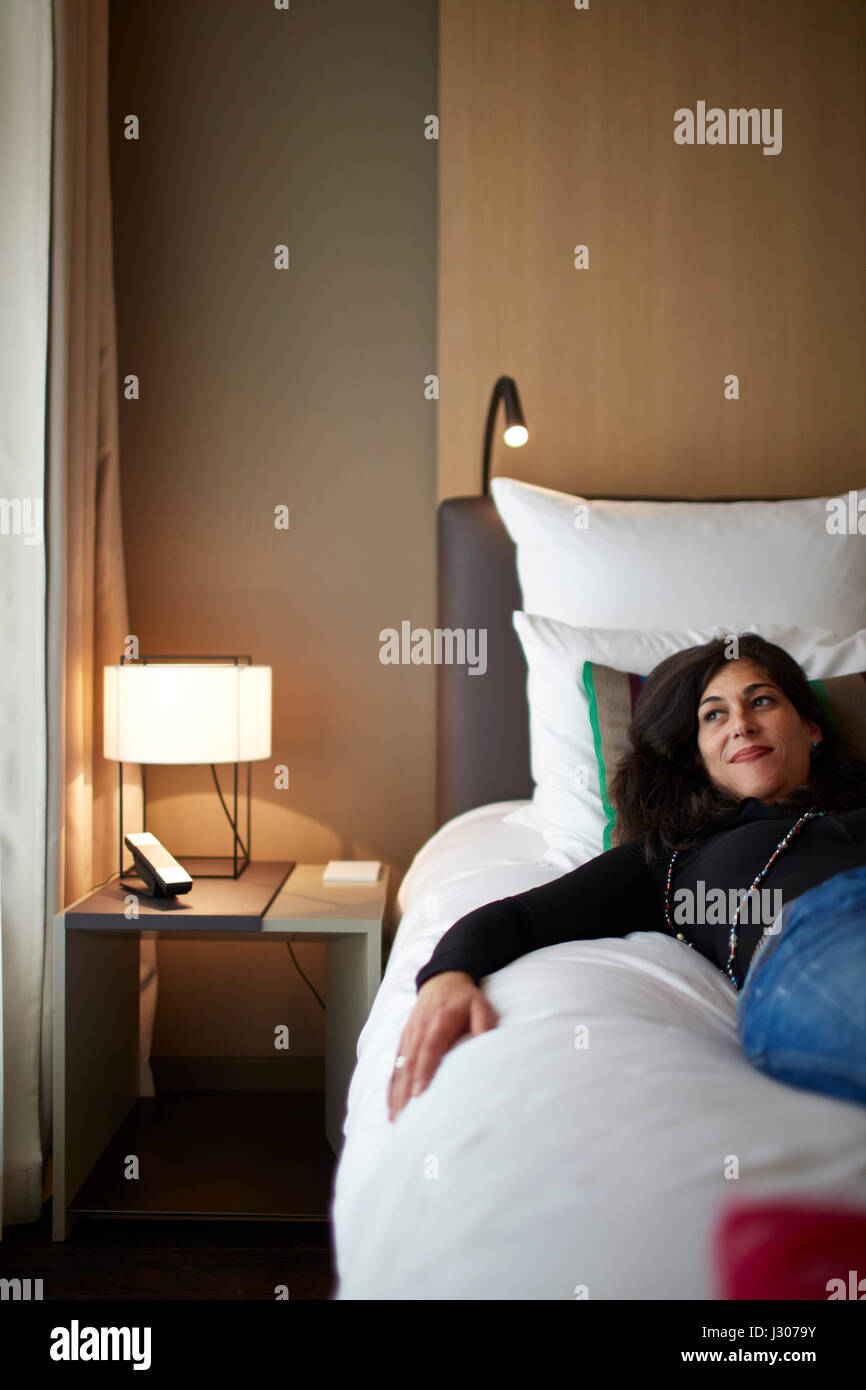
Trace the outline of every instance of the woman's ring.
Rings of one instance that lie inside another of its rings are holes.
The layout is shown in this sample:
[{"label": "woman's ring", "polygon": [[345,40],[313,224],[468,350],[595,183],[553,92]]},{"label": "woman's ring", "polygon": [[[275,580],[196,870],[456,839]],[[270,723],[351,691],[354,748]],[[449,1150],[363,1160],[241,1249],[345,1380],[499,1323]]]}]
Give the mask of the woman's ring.
[{"label": "woman's ring", "polygon": [[394,1070],[396,1070],[406,1065],[407,1058],[403,1055],[401,1055],[396,1058]]}]

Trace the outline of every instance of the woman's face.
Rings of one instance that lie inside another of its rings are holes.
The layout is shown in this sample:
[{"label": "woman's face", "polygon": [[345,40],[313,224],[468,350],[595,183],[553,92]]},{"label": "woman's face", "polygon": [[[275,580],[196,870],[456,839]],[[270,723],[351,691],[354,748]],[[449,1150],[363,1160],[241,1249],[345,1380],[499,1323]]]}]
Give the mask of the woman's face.
[{"label": "woman's face", "polygon": [[712,781],[739,799],[754,797],[771,803],[809,780],[811,741],[822,737],[820,726],[801,717],[792,703],[761,666],[746,659],[726,662],[713,676],[700,698],[698,710],[698,755]]}]

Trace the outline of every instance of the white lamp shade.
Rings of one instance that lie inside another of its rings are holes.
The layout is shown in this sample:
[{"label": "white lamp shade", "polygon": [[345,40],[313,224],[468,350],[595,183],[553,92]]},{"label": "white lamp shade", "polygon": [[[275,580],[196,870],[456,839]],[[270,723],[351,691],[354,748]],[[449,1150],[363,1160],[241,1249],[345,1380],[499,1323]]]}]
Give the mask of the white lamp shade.
[{"label": "white lamp shade", "polygon": [[151,663],[104,667],[104,755],[111,760],[145,764],[195,764],[245,762],[271,756],[271,667],[198,663]]}]

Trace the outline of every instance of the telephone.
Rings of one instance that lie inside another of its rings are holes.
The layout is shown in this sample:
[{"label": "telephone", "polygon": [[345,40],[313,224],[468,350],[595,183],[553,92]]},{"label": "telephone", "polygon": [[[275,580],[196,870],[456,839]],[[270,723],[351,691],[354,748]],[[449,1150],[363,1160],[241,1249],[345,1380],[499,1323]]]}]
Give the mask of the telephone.
[{"label": "telephone", "polygon": [[190,891],[194,882],[191,877],[151,832],[141,832],[124,836],[124,842],[133,855],[135,872],[145,884],[148,895],[159,897],[171,897]]}]

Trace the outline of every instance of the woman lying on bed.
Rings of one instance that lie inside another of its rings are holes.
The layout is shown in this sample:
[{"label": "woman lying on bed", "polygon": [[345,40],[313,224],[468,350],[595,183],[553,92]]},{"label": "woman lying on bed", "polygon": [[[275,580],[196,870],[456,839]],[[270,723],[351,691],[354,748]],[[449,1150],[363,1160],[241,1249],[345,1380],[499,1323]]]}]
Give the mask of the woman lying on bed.
[{"label": "woman lying on bed", "polygon": [[401,1038],[389,1092],[390,1119],[429,1084],[444,1053],[463,1035],[484,1032],[498,1023],[479,981],[525,953],[561,942],[618,936],[645,930],[668,932],[718,966],[737,992],[737,1028],[746,1056],[755,1067],[786,1083],[866,1103],[866,762],[849,755],[827,720],[801,668],[783,649],[752,634],[740,636],[734,661],[724,638],[688,649],[661,662],[643,684],[629,732],[632,750],[622,762],[611,787],[620,844],[553,882],[473,910],[448,929],[416,979],[418,998]]}]

